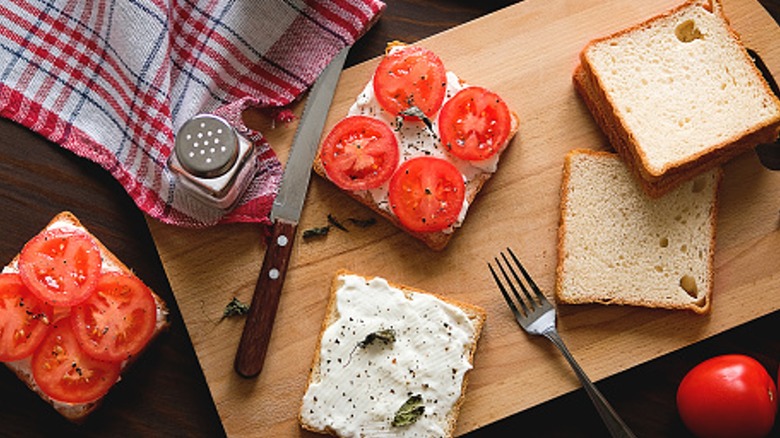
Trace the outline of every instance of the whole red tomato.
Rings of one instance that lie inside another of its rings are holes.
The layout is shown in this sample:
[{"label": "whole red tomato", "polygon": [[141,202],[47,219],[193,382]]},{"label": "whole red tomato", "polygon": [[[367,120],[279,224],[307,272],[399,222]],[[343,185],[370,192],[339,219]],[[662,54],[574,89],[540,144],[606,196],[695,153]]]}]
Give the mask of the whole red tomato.
[{"label": "whole red tomato", "polygon": [[764,437],[772,430],[778,405],[776,385],[763,366],[753,358],[735,354],[719,356],[706,360],[690,370],[680,383],[677,394],[677,407],[683,422],[693,434],[701,438],[722,437]]}]

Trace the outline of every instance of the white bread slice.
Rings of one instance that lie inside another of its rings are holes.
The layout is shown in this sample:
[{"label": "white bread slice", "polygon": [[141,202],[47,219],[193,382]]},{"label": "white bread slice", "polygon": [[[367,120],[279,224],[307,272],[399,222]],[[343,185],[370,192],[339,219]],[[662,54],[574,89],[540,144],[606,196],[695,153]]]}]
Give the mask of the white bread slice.
[{"label": "white bread slice", "polygon": [[676,8],[609,36],[590,41],[580,54],[580,65],[574,72],[575,86],[615,149],[641,179],[647,193],[659,197],[680,183],[721,164],[759,143],[775,141],[780,130],[780,100],[774,95],[724,15],[718,0],[691,0]]},{"label": "white bread slice", "polygon": [[[6,362],[5,365],[19,377],[26,385],[54,408],[60,414],[67,419],[75,423],[83,423],[88,417],[102,403],[103,398],[87,403],[67,403],[54,400],[43,392],[35,382],[32,374],[31,357],[12,362]],[[54,228],[65,226],[78,228],[90,235],[96,242],[100,250],[104,266],[103,270],[109,269],[118,270],[128,274],[134,275],[131,270],[114,255],[102,242],[89,232],[71,212],[64,211],[55,216],[41,232]],[[152,291],[157,307],[157,320],[153,335],[149,342],[150,343],[169,326],[168,318],[169,310],[164,300]],[[12,261],[5,266],[2,272],[18,272],[18,264],[19,254],[17,254]],[[130,359],[123,362],[122,367],[122,373],[136,360],[143,354],[143,350]]]},{"label": "white bread slice", "polygon": [[[330,295],[299,416],[300,425],[307,430],[344,437],[361,436],[452,436],[465,395],[469,371],[472,367],[477,344],[487,315],[482,308],[408,287],[390,283],[379,277],[364,277],[342,270],[335,275],[330,290]],[[423,397],[424,412],[417,422],[404,426],[391,426],[396,411],[412,396],[417,394]],[[388,343],[377,340],[368,345],[358,346],[371,332],[394,329],[395,341]]]},{"label": "white bread slice", "polygon": [[594,303],[630,305],[672,309],[688,309],[698,313],[708,313],[711,303],[717,198],[717,192],[722,171],[713,169],[681,185],[661,198],[651,198],[643,192],[617,154],[587,150],[573,150],[566,156],[561,191],[561,215],[558,239],[558,256],[556,298],[558,302],[570,304]]},{"label": "white bread slice", "polygon": [[[382,217],[386,219],[415,238],[423,242],[430,248],[438,252],[445,248],[453,236],[456,229],[433,232],[417,232],[406,229],[389,208],[383,208],[376,203],[369,191],[344,191],[351,197],[369,208]],[[467,179],[465,201],[466,207],[470,206],[484,185],[493,175],[494,171],[480,171],[475,168],[476,172],[472,178]],[[511,123],[511,128],[506,144],[494,159],[498,159],[517,133],[520,125],[519,116],[510,107]],[[317,152],[312,169],[323,178],[328,179],[320,155],[321,149]],[[415,152],[416,147],[405,148],[402,145],[402,156],[408,156],[425,155],[421,152]],[[399,42],[390,42],[387,49],[388,53],[393,47],[401,47],[406,44]],[[417,124],[422,130],[423,126],[421,122],[406,121],[406,125]],[[455,161],[462,161],[447,155]],[[459,78],[461,85],[466,84]],[[437,113],[433,118],[439,117]]]}]

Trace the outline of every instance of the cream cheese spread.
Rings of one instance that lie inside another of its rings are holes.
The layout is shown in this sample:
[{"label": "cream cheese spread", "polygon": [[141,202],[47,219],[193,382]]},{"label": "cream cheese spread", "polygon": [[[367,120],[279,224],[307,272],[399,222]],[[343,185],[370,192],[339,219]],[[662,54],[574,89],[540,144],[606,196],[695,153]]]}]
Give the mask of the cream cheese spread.
[{"label": "cream cheese spread", "polygon": [[[470,186],[479,175],[496,172],[500,153],[482,161],[467,161],[454,156],[448,152],[442,147],[439,137],[439,112],[431,119],[432,131],[422,121],[414,120],[399,120],[381,107],[375,96],[372,77],[349,110],[347,116],[363,115],[372,117],[382,120],[389,125],[395,134],[399,145],[399,165],[409,159],[422,156],[431,156],[443,159],[452,163],[460,170],[467,188],[467,193],[471,191]],[[393,214],[389,205],[388,198],[389,180],[381,186],[368,191],[375,204],[384,211]],[[467,87],[453,72],[448,71],[446,74],[447,82],[444,104],[459,91]],[[468,197],[466,195],[457,221],[450,227],[443,231],[450,233],[460,226],[465,218],[469,206]]]},{"label": "cream cheese spread", "polygon": [[[476,333],[475,325],[463,310],[430,294],[403,291],[388,284],[386,280],[379,278],[368,280],[356,275],[341,275],[336,293],[336,319],[324,330],[319,348],[319,374],[310,384],[303,399],[301,418],[307,424],[322,430],[331,430],[344,437],[383,436],[425,437],[444,436],[447,428],[447,416],[461,396],[464,376],[471,369],[470,352]],[[413,395],[421,395],[424,413],[410,425],[396,426],[391,425],[397,410]],[[365,342],[369,334],[391,330],[395,335],[392,342]]]}]

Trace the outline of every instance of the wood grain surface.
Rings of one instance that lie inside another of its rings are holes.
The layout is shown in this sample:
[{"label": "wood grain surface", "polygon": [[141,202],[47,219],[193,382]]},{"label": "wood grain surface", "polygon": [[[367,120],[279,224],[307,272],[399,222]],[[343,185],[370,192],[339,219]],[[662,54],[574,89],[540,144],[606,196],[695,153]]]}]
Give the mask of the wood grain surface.
[{"label": "wood grain surface", "polygon": [[[175,228],[151,222],[150,227],[227,434],[251,437],[260,426],[271,435],[286,436],[300,434],[296,418],[324,311],[331,276],[341,267],[478,304],[488,310],[489,318],[480,345],[458,425],[460,435],[577,389],[578,383],[560,355],[543,339],[531,339],[518,329],[491,281],[485,263],[507,244],[513,246],[542,288],[550,294],[554,283],[560,179],[563,156],[572,148],[606,148],[606,142],[572,88],[571,77],[580,50],[590,39],[618,30],[680,3],[676,0],[649,3],[584,1],[576,3],[528,0],[421,41],[466,81],[498,92],[521,117],[520,133],[502,156],[498,171],[472,206],[467,220],[444,252],[432,252],[384,220],[370,229],[336,232],[315,241],[299,241],[294,250],[263,373],[250,382],[236,375],[231,366],[243,320],[219,320],[222,308],[234,295],[248,302],[264,250],[262,230],[252,225],[223,226],[206,233]],[[777,175],[762,169],[754,154],[745,154],[726,166],[718,219],[715,285],[712,314],[702,317],[689,313],[624,307],[560,306],[559,328],[569,347],[594,380],[602,379],[779,309],[780,295],[764,293],[780,288],[777,221],[780,184]],[[757,49],[771,70],[780,72],[780,29],[758,3],[749,0],[724,1],[726,12],[747,46]],[[339,218],[372,216],[369,211],[350,200],[322,178],[313,179],[300,225],[301,230],[324,225],[329,214]],[[325,129],[341,119],[374,70],[376,58],[344,71]],[[248,123],[262,129],[283,161],[296,124],[269,128],[257,114],[248,114]]]},{"label": "wood grain surface", "polygon": [[[216,437],[226,435],[221,420],[232,423],[254,422],[255,414],[243,419],[224,411],[225,404],[236,400],[213,400],[191,342],[191,337],[202,350],[203,338],[217,335],[231,358],[240,334],[240,322],[229,320],[218,323],[226,295],[249,296],[253,280],[245,280],[246,286],[225,292],[233,274],[251,277],[255,275],[227,265],[226,258],[207,258],[209,263],[199,262],[197,267],[228,266],[220,271],[218,286],[199,302],[173,295],[146,221],[123,190],[103,169],[62,149],[26,129],[4,119],[0,123],[0,260],[10,261],[24,243],[61,210],[73,210],[100,239],[170,304],[172,327],[145,353],[85,425],[75,426],[62,419],[4,368],[0,367],[0,436],[19,437],[82,436],[86,437],[163,436]],[[686,317],[684,332],[701,341],[666,354],[666,349],[653,352],[656,358],[597,381],[597,385],[640,437],[689,436],[679,420],[674,403],[675,390],[682,376],[699,361],[723,353],[745,353],[759,359],[776,378],[780,354],[780,312],[762,309],[748,316],[749,322],[707,338],[714,316],[697,320]],[[718,255],[718,295],[714,304],[718,308],[720,294],[737,293],[748,302],[778,296],[776,264],[768,286],[752,254],[771,252],[765,264],[776,260],[777,235],[780,224],[777,192],[771,191],[780,176],[759,168],[752,154],[746,154],[727,167],[727,177],[752,181],[748,191],[725,190],[724,201],[732,204],[726,210],[761,209],[765,212],[721,229],[719,239],[747,241]],[[388,8],[379,23],[350,51],[349,66],[377,57],[388,40],[416,41],[466,23],[514,3],[509,1],[421,0],[387,0]],[[470,438],[522,432],[528,436],[573,437],[605,436],[605,431],[583,391],[576,389],[467,434]],[[324,241],[298,246],[304,253],[322,251],[335,258],[387,236],[394,247],[407,246],[419,254],[403,266],[408,267],[427,258],[421,246],[382,223],[368,232],[334,233]],[[576,388],[573,378],[552,348],[543,340],[529,340],[510,323],[497,301],[491,305],[489,321],[492,343],[510,349],[529,342],[557,377]],[[537,383],[522,377],[524,363],[509,355],[496,366],[486,367],[489,359],[478,353],[478,367],[488,373],[503,367],[506,375],[492,399],[478,401],[491,408],[520,410],[529,404],[525,394]],[[528,248],[521,232],[540,229],[536,213],[517,198],[518,219],[502,221],[503,233],[489,238],[492,245],[513,244],[534,266],[534,275],[545,276],[553,256]],[[576,313],[564,309],[562,330],[578,358],[595,379],[609,374],[594,360],[606,343],[599,338],[610,334],[614,326],[607,323],[594,338],[566,335],[579,329]],[[228,237],[236,251],[251,247],[243,261],[250,271],[259,269],[262,246],[259,229],[238,226],[229,228],[240,235]],[[731,17],[748,41],[766,41],[761,35],[769,21],[760,7]],[[551,1],[526,18],[526,25],[537,28],[553,14],[570,13],[581,18],[587,3]],[[186,304],[222,327],[209,334],[207,324],[185,326],[179,306]],[[508,175],[490,183],[484,199],[476,207],[481,216],[513,177]],[[327,203],[334,213],[366,215],[346,198],[327,191],[337,198]],[[396,258],[364,257],[353,261],[353,269],[369,264],[385,275]],[[323,286],[311,284],[303,290],[317,296],[313,304],[295,303],[301,313],[316,313]],[[520,141],[515,163],[526,158],[521,152],[525,141],[556,143],[555,138],[537,138],[538,134],[528,133]],[[484,260],[466,260],[457,264],[469,275],[484,276],[479,267]],[[285,358],[285,364],[308,366],[311,351]],[[178,248],[209,254],[204,248],[187,248],[188,232],[172,238]],[[541,181],[535,172],[552,172],[541,165],[524,177],[528,188]],[[310,320],[301,328],[289,323],[284,330],[309,338]],[[780,1],[764,0],[760,3],[777,19],[780,15]],[[643,341],[653,342],[667,335],[663,328],[644,332]],[[257,389],[238,382],[233,399]],[[525,41],[511,51],[536,58]],[[663,324],[658,312],[637,312],[643,320],[654,319]],[[547,33],[551,43],[564,28],[552,24]],[[290,415],[286,407],[272,402],[269,407],[282,416]],[[250,435],[274,436],[262,423]],[[325,224],[318,211],[310,214],[310,223]],[[416,275],[406,272],[404,280],[419,286]],[[484,289],[460,293],[488,293],[490,286],[485,276]],[[645,4],[628,5],[638,17]],[[313,190],[327,190],[323,180],[313,183]],[[300,390],[278,387],[275,396]],[[588,140],[565,134],[573,145]],[[462,233],[476,227],[471,216]],[[596,314],[609,315],[612,309],[593,309]],[[613,11],[605,5],[599,12],[608,17]],[[543,87],[534,91],[544,97],[551,92]],[[729,16],[735,2],[725,1]],[[431,290],[447,292],[433,283]],[[301,435],[297,429],[287,429],[294,436]],[[443,275],[435,265],[431,274]],[[733,287],[738,279],[745,279],[743,284]],[[308,255],[297,263],[312,261]],[[768,40],[776,45],[776,33]],[[545,286],[552,283],[547,273]],[[780,436],[778,425],[773,436]]]}]

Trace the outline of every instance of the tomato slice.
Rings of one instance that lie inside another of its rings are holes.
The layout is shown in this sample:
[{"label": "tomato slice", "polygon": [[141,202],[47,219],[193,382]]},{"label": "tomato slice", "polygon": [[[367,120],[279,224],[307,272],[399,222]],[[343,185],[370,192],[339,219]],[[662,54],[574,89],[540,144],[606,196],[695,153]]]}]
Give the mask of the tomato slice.
[{"label": "tomato slice", "polygon": [[330,132],[323,143],[321,154],[321,159],[327,175],[340,188],[351,191],[372,189],[378,187],[389,179],[398,164],[399,156],[399,149],[397,140],[390,127],[382,121],[371,117],[363,116],[352,116],[341,120]]},{"label": "tomato slice", "polygon": [[443,105],[439,119],[439,128],[442,144],[446,146],[449,151],[459,158],[472,161],[484,160],[491,157],[497,153],[506,145],[511,128],[511,115],[507,105],[498,95],[482,87],[467,87],[460,91]]},{"label": "tomato slice", "polygon": [[94,293],[84,302],[73,308],[71,320],[76,337],[84,351],[91,356],[102,360],[115,361],[125,360],[141,351],[152,336],[156,323],[156,304],[151,291],[136,277],[125,273],[109,272],[100,277]]},{"label": "tomato slice", "polygon": [[103,361],[91,357],[82,350],[72,330],[70,321],[67,317],[57,321],[52,329],[32,357],[32,372],[35,381],[42,391],[54,400],[69,403],[84,403],[96,400],[106,394],[119,378],[120,372],[120,363]]},{"label": "tomato slice", "polygon": [[31,355],[36,348],[43,340],[48,332],[53,315],[52,307],[42,302],[28,290],[17,274],[6,273],[0,275],[0,362],[8,362],[18,360]]},{"label": "tomato slice", "polygon": [[424,232],[433,232],[443,230],[456,222],[461,211],[465,193],[465,184],[461,172],[451,163],[440,158],[428,157],[417,157],[409,160],[402,164],[391,179],[388,194],[391,208],[403,226],[413,231]]},{"label": "tomato slice", "polygon": [[[374,93],[380,106],[395,117],[412,106],[419,108],[424,114],[430,118],[440,109],[446,93],[446,71],[440,58],[431,51],[421,47],[407,46],[391,51],[381,60],[375,72],[373,80]],[[409,120],[414,116],[404,116]]]},{"label": "tomato slice", "polygon": [[42,232],[28,242],[20,252],[19,267],[21,278],[31,291],[42,300],[54,306],[71,306],[83,301],[92,293],[101,271],[102,263],[100,251],[94,239],[86,233],[78,230],[56,228]]}]

